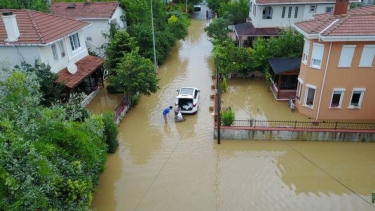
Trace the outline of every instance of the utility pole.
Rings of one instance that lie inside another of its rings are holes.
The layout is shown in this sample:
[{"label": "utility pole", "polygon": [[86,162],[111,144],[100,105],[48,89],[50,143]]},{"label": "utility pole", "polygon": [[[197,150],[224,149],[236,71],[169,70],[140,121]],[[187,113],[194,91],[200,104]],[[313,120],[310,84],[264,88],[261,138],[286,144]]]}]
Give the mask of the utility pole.
[{"label": "utility pole", "polygon": [[220,94],[221,90],[220,89],[220,82],[219,65],[219,59],[217,55],[216,60],[216,91],[217,107],[216,109],[217,113],[217,141],[219,145],[220,143],[220,132],[221,120],[220,116],[221,110],[221,98]]},{"label": "utility pole", "polygon": [[156,58],[155,40],[154,25],[153,11],[153,7],[152,0],[150,0],[151,8],[150,6],[151,10],[151,14],[152,26],[152,32],[153,48],[154,60],[155,72],[157,72],[158,66]]}]

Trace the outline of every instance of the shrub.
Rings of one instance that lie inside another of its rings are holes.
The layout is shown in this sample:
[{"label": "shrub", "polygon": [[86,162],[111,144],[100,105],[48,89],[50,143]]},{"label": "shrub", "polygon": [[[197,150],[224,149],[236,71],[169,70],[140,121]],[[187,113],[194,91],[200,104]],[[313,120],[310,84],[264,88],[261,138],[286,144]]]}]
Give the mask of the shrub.
[{"label": "shrub", "polygon": [[140,99],[141,95],[137,94],[138,95],[133,95],[131,98],[131,107],[133,108],[137,105],[139,104]]},{"label": "shrub", "polygon": [[118,130],[117,126],[114,121],[114,114],[112,113],[105,113],[104,115],[103,113],[104,131],[104,141],[107,145],[107,153],[113,153],[117,150],[118,146],[118,142],[117,138]]},{"label": "shrub", "polygon": [[227,126],[228,126],[232,125],[235,119],[235,112],[230,109],[232,108],[228,108],[228,109],[222,112],[221,113],[221,121],[222,125]]}]

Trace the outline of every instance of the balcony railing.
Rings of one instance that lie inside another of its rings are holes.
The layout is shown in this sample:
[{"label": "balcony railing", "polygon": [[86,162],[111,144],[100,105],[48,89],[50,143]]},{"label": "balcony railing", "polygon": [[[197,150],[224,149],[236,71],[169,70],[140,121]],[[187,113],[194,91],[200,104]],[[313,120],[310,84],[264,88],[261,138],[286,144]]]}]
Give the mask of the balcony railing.
[{"label": "balcony railing", "polygon": [[311,121],[276,121],[260,120],[250,119],[248,120],[235,120],[231,126],[232,127],[242,127],[265,128],[283,128],[302,129],[300,128],[307,129],[331,129],[335,130],[339,129],[352,130],[375,130],[375,122],[367,123],[359,122],[351,122],[329,121],[323,121],[319,122]]}]

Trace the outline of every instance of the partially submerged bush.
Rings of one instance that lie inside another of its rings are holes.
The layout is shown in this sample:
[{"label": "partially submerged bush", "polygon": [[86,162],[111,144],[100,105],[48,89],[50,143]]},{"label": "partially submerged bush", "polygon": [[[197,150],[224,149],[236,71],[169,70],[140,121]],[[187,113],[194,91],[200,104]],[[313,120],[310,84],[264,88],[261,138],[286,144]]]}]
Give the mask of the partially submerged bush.
[{"label": "partially submerged bush", "polygon": [[103,113],[104,131],[104,140],[107,145],[107,152],[110,153],[114,153],[117,149],[119,144],[117,139],[118,129],[116,124],[114,121],[114,114],[112,113],[105,113],[104,115]]},{"label": "partially submerged bush", "polygon": [[235,112],[230,108],[228,108],[228,109],[222,112],[221,112],[220,116],[221,114],[221,121],[222,125],[227,126],[228,126],[232,125],[235,119]]}]

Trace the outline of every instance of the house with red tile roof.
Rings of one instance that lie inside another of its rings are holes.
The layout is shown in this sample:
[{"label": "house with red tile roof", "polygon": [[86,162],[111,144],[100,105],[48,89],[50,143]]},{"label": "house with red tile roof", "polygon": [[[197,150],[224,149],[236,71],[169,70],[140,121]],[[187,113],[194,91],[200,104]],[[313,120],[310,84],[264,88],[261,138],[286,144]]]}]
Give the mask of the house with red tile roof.
[{"label": "house with red tile roof", "polygon": [[[284,28],[293,27],[294,23],[310,19],[313,15],[326,13],[334,11],[335,4],[335,0],[250,0],[250,6],[249,17],[246,23],[236,25],[236,34],[241,43],[250,43],[259,36],[266,37],[277,36],[279,32],[278,28]],[[356,0],[352,3],[359,2],[361,1]]]},{"label": "house with red tile roof", "polygon": [[61,16],[70,18],[91,23],[90,27],[84,28],[85,39],[84,39],[87,43],[89,50],[98,53],[100,47],[108,43],[108,39],[103,36],[103,33],[109,34],[110,29],[110,25],[113,24],[119,29],[126,30],[127,25],[125,18],[125,10],[121,7],[119,2],[91,2],[87,0],[86,2],[55,2],[51,4],[50,9],[51,13],[58,16]]},{"label": "house with red tile roof", "polygon": [[298,81],[295,107],[299,112],[308,116],[316,120],[375,120],[375,84],[373,80],[375,77],[374,62],[375,48],[375,6],[357,8],[348,10],[348,0],[337,0],[334,12],[314,16],[312,19],[295,23],[296,30],[303,34],[305,38],[304,47]]},{"label": "house with red tile roof", "polygon": [[84,39],[83,30],[91,25],[90,23],[63,17],[26,9],[20,10],[8,10],[0,9],[1,20],[0,21],[0,59],[4,68],[12,68],[16,65],[20,65],[23,62],[33,65],[37,61],[50,65],[52,72],[59,74],[58,82],[64,82],[70,91],[81,91],[88,94],[99,86],[103,84],[103,67],[104,59],[89,55]]}]

